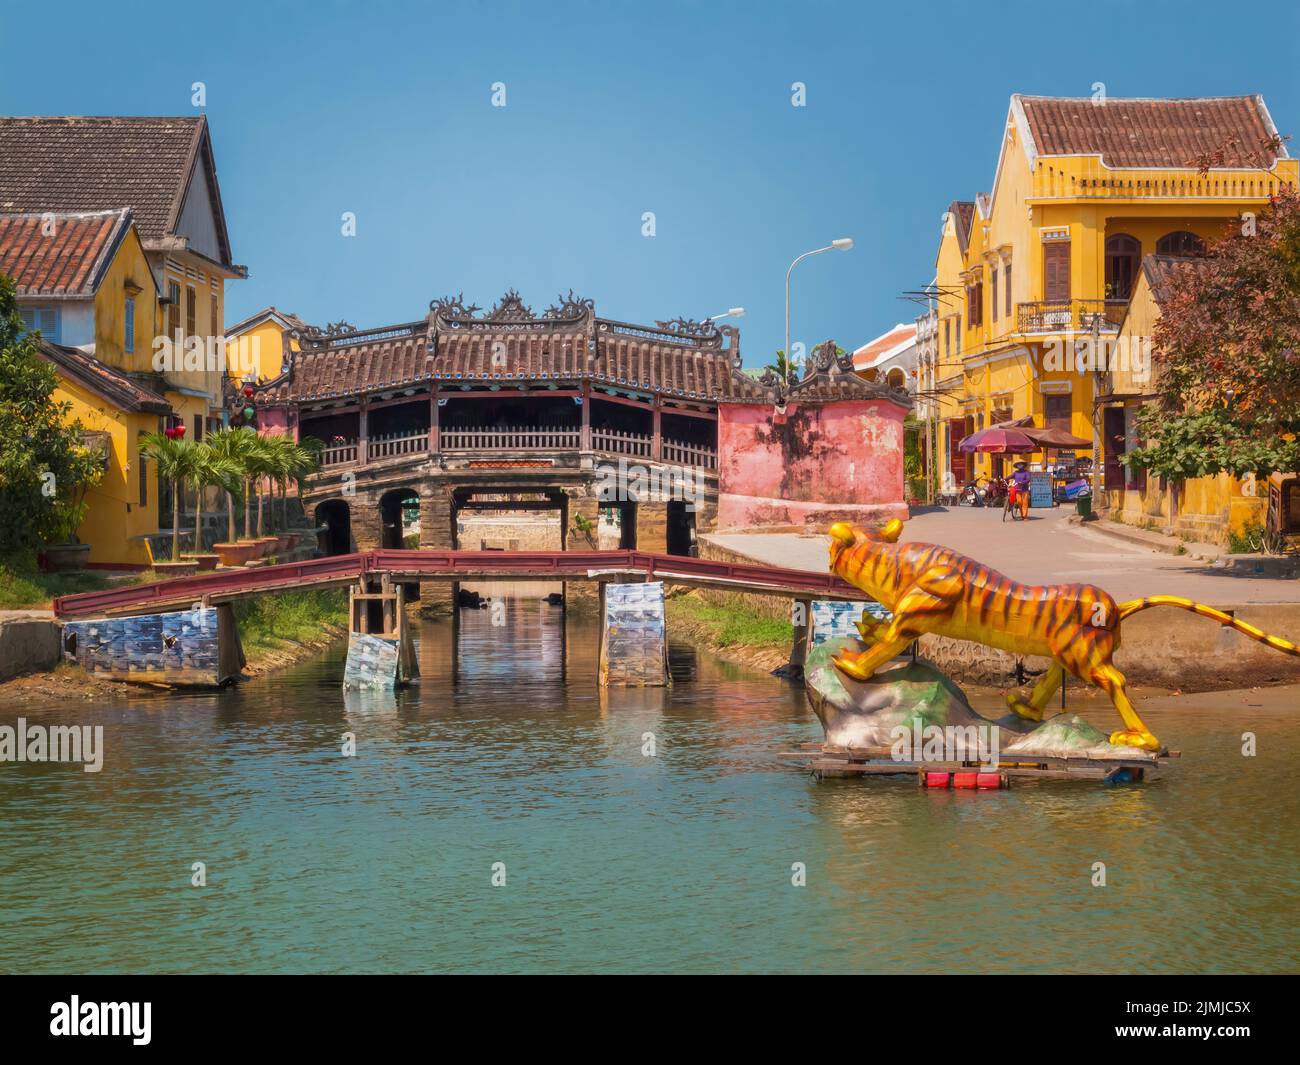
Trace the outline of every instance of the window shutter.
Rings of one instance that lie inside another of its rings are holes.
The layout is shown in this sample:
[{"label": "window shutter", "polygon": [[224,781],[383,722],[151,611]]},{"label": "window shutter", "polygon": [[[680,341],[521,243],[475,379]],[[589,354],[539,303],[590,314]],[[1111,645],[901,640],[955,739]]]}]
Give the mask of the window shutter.
[{"label": "window shutter", "polygon": [[1048,302],[1060,303],[1070,301],[1070,241],[1057,241],[1043,244],[1044,264],[1044,299]]}]

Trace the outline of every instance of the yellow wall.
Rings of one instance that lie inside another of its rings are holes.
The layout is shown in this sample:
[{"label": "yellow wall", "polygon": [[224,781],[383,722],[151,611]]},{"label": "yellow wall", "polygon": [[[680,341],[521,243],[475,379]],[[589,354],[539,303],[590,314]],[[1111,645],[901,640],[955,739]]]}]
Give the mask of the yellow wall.
[{"label": "yellow wall", "polygon": [[[1296,185],[1299,162],[1279,159],[1272,171],[1229,171],[1109,170],[1095,157],[1039,157],[1032,171],[1015,123],[1009,119],[991,198],[978,199],[966,251],[961,252],[953,219],[946,224],[937,255],[939,380],[945,392],[936,403],[941,420],[970,415],[987,427],[994,409],[1010,407],[1014,419],[1034,414],[1036,424],[1043,425],[1045,383],[1069,384],[1071,398],[1071,433],[1088,440],[1094,436],[1094,373],[1071,366],[1048,370],[1044,358],[1053,340],[1069,355],[1074,341],[1087,333],[1070,329],[1020,332],[1019,305],[1044,300],[1043,232],[1060,229],[1070,237],[1070,300],[1104,301],[1106,237],[1123,232],[1139,240],[1142,255],[1155,253],[1158,239],[1168,233],[1188,229],[1210,243],[1247,210],[1259,211],[1281,184]],[[970,329],[966,287],[977,279],[983,282],[982,323]],[[944,321],[962,322],[960,352],[944,349]],[[1004,265],[1011,262],[1012,313],[1007,315]],[[942,431],[938,434],[940,475],[950,468]],[[973,471],[987,475],[993,463],[989,456],[975,456]],[[996,318],[991,271],[998,271]],[[1115,303],[1107,312],[1118,318],[1123,305]],[[1149,334],[1150,321],[1133,323]],[[1114,339],[1113,325],[1101,335]]]},{"label": "yellow wall", "polygon": [[148,542],[137,538],[158,530],[157,478],[150,472],[147,476],[147,505],[140,507],[140,462],[137,447],[138,435],[158,429],[158,415],[139,414],[122,411],[60,372],[55,399],[72,403],[69,420],[79,421],[84,430],[110,433],[111,449],[106,470],[99,483],[86,493],[87,513],[78,531],[79,541],[92,545],[88,562],[146,566],[152,563]]},{"label": "yellow wall", "polygon": [[[119,247],[94,298],[95,332],[95,356],[101,362],[127,372],[151,372],[152,348],[157,293],[152,274],[136,231],[131,226]],[[125,353],[125,303],[129,286],[135,287],[134,353]]]},{"label": "yellow wall", "polygon": [[[243,383],[243,375],[250,365],[255,365],[259,382],[275,378],[281,373],[283,366],[283,338],[286,331],[274,320],[269,319],[245,330],[237,336],[229,338],[228,348],[230,377],[238,383]],[[291,350],[298,350],[298,344],[290,339]]]}]

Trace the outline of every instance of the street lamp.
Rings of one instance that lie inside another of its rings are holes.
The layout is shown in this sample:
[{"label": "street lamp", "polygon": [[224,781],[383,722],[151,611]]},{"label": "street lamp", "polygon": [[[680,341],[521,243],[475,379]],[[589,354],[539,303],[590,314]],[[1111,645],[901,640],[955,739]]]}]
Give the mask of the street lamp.
[{"label": "street lamp", "polygon": [[812,256],[833,250],[849,251],[854,247],[854,241],[850,238],[839,238],[832,241],[830,245],[809,251],[798,256],[791,264],[787,271],[785,289],[785,356],[788,362],[790,358],[790,282],[793,269],[802,261]]},{"label": "street lamp", "polygon": [[739,318],[745,316],[745,308],[741,307],[733,307],[724,313],[704,318],[702,322],[706,323],[716,321],[726,318],[731,317]]}]

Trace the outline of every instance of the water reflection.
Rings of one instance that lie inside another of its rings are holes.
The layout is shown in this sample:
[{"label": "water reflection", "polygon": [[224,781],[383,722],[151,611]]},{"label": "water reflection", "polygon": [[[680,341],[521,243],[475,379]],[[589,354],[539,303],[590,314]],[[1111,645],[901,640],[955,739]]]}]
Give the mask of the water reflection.
[{"label": "water reflection", "polygon": [[[670,689],[597,689],[597,626],[538,602],[515,602],[497,627],[488,611],[462,611],[458,624],[425,622],[419,629],[420,683],[395,693],[342,692],[342,648],[290,672],[219,693],[5,708],[0,718],[105,726],[105,766],[98,775],[61,765],[0,765],[1,968],[14,970],[179,971],[598,970],[1143,971],[1292,969],[1298,949],[1295,790],[1277,785],[1300,752],[1294,722],[1280,713],[1251,720],[1260,756],[1240,757],[1242,722],[1194,712],[1150,712],[1156,731],[1186,753],[1171,778],[1146,787],[1029,784],[994,793],[925,792],[906,782],[812,781],[784,767],[775,754],[820,733],[799,689],[672,646]],[[207,863],[208,888],[189,887],[191,862]],[[1090,887],[1092,862],[1107,863],[1108,887]],[[491,887],[490,867],[506,862],[507,887]],[[790,886],[794,862],[807,866],[808,887]],[[344,734],[355,736],[356,758],[343,757]]]}]

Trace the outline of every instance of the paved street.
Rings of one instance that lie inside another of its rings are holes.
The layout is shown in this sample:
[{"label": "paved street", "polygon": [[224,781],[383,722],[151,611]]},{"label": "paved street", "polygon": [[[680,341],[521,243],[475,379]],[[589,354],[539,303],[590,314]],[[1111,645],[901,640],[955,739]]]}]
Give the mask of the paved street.
[{"label": "paved street", "polygon": [[[987,564],[1014,579],[1033,584],[1061,583],[1074,581],[1098,583],[1119,601],[1154,594],[1178,594],[1211,604],[1300,603],[1300,581],[1232,576],[1194,559],[1162,553],[1111,537],[1093,527],[1070,525],[1067,520],[1073,508],[1033,511],[1028,523],[1001,522],[1001,511],[962,507],[916,514],[906,525],[901,540],[934,543],[953,548]],[[821,571],[827,567],[826,537],[795,534],[718,534],[707,538],[726,548],[772,564]]]}]

